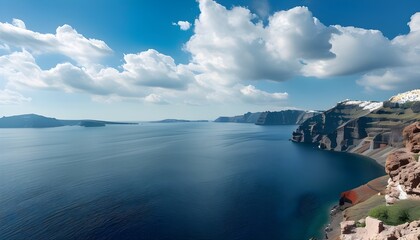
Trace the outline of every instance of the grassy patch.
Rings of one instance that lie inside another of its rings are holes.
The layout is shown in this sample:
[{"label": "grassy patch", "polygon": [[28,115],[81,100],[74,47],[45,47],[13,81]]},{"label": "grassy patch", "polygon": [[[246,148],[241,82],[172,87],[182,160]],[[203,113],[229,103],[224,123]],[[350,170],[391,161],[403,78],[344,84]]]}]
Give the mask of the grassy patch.
[{"label": "grassy patch", "polygon": [[395,205],[389,206],[381,205],[376,207],[369,211],[369,216],[376,218],[382,221],[388,225],[398,225],[420,219],[420,201],[410,200],[405,200],[397,202]]},{"label": "grassy patch", "polygon": [[357,221],[361,219],[363,219],[367,217],[370,210],[377,206],[384,205],[385,205],[385,200],[384,196],[381,196],[375,195],[363,202],[349,208],[345,210],[345,216],[346,214],[348,220],[352,220]]}]

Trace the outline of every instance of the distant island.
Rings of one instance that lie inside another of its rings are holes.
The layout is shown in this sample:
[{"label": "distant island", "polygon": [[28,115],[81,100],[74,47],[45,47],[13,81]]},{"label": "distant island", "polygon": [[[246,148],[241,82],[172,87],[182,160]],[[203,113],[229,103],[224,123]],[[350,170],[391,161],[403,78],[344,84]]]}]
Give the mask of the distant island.
[{"label": "distant island", "polygon": [[138,123],[119,122],[115,122],[95,120],[62,120],[54,118],[48,117],[43,116],[35,114],[23,114],[25,115],[20,115],[5,117],[0,118],[0,128],[47,128],[67,126],[73,126],[94,127],[98,127],[102,126],[119,124],[120,125],[127,125],[136,124]]},{"label": "distant island", "polygon": [[99,121],[81,121],[80,124],[80,126],[87,127],[103,127],[107,125],[103,122]]},{"label": "distant island", "polygon": [[210,122],[207,120],[191,120],[175,119],[163,119],[165,120],[151,121],[149,122],[152,123],[180,123],[201,122]]},{"label": "distant island", "polygon": [[258,125],[298,125],[302,123],[307,119],[315,116],[320,114],[322,112],[316,111],[290,110],[284,110],[282,111],[277,111],[269,112],[271,111],[253,113],[249,112],[242,115],[230,117],[220,117],[215,120],[215,122],[224,122],[245,123],[252,123]]}]

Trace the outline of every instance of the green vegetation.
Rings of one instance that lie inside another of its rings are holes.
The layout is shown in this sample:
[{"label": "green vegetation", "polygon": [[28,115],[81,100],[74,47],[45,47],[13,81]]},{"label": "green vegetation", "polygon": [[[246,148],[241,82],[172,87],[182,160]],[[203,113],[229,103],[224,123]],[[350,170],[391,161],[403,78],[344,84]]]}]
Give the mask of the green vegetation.
[{"label": "green vegetation", "polygon": [[376,207],[369,211],[369,216],[376,218],[382,221],[388,225],[398,225],[420,219],[420,201],[410,200],[405,200],[397,202],[395,205],[389,206],[381,205]]},{"label": "green vegetation", "polygon": [[359,228],[364,228],[366,225],[366,223],[364,222],[356,222],[356,227]]}]

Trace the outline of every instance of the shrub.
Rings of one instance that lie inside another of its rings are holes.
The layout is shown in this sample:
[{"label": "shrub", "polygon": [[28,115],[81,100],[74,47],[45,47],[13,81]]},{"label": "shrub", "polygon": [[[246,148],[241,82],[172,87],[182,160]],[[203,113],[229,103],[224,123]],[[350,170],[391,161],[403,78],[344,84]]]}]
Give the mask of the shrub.
[{"label": "shrub", "polygon": [[405,201],[400,201],[395,204],[391,206],[386,206],[382,205],[374,208],[370,211],[368,215],[374,218],[376,218],[382,221],[388,225],[398,225],[420,219],[420,202],[412,200],[403,200]]},{"label": "shrub", "polygon": [[398,212],[397,217],[398,215],[398,221],[402,223],[408,222],[410,221],[410,217],[409,213],[407,209],[402,209]]},{"label": "shrub", "polygon": [[371,210],[370,210],[368,215],[374,218],[376,218],[386,223],[387,222],[388,222],[389,215],[388,211],[388,207],[384,206],[380,206],[376,207]]}]

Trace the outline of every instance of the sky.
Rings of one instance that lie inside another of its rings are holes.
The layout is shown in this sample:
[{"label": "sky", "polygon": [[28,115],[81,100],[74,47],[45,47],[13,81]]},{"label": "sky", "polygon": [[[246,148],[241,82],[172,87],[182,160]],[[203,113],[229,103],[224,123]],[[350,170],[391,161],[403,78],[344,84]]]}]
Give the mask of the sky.
[{"label": "sky", "polygon": [[398,93],[420,87],[420,2],[411,0],[217,0],[148,1],[144,0],[64,0],[56,1],[44,0],[34,1],[20,0],[8,1],[0,0],[0,115],[5,116],[28,113],[33,113],[64,119],[91,118],[109,120],[155,120],[168,118],[213,120],[219,116],[230,116],[251,112],[290,109],[325,110],[345,99],[383,101]]}]

